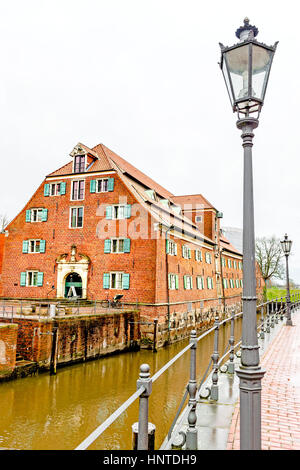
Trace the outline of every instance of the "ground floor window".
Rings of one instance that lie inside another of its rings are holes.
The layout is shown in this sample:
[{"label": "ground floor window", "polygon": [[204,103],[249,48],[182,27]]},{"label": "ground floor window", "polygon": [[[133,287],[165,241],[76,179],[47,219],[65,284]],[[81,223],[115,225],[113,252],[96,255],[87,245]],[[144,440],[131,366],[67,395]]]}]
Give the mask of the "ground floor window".
[{"label": "ground floor window", "polygon": [[23,286],[31,287],[42,286],[43,284],[43,272],[42,272],[35,270],[28,270],[30,271],[23,272],[21,273],[20,280],[20,285]]},{"label": "ground floor window", "polygon": [[129,282],[130,276],[128,273],[120,272],[112,272],[108,273],[104,273],[103,276],[103,288],[106,289],[129,289]]},{"label": "ground floor window", "polygon": [[178,289],[178,275],[174,274],[169,274],[169,289],[172,290]]}]

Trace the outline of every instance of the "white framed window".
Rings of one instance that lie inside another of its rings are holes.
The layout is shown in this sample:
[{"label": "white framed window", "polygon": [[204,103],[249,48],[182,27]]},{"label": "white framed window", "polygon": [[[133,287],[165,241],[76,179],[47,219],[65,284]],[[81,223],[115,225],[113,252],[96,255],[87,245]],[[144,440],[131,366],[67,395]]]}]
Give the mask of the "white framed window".
[{"label": "white framed window", "polygon": [[191,257],[191,250],[187,245],[183,245],[182,248],[182,254],[183,258],[188,259],[192,258]]},{"label": "white framed window", "polygon": [[223,280],[223,285],[226,290],[228,287],[228,281],[225,277]]},{"label": "white framed window", "polygon": [[111,272],[110,275],[110,289],[122,289],[122,281],[123,273],[121,272]]},{"label": "white framed window", "polygon": [[237,264],[235,260],[234,259],[233,264],[234,269],[237,269]]},{"label": "white framed window", "polygon": [[198,261],[202,261],[202,251],[198,249],[196,249],[195,252],[195,259]]},{"label": "white framed window", "polygon": [[240,287],[243,287],[243,280],[241,278],[240,283]]},{"label": "white framed window", "polygon": [[166,240],[167,246],[167,253],[173,256],[176,256],[177,254],[177,245],[174,241],[170,240]]},{"label": "white framed window", "polygon": [[114,238],[112,239],[111,240],[111,253],[124,253],[124,238]]},{"label": "white framed window", "polygon": [[31,222],[42,222],[43,218],[43,209],[39,208],[35,209],[31,209]]},{"label": "white framed window", "polygon": [[239,283],[239,279],[236,279],[236,287],[239,288],[240,287]]},{"label": "white framed window", "polygon": [[41,240],[37,239],[31,239],[33,240],[28,240],[28,253],[40,253],[40,244]]},{"label": "white framed window", "polygon": [[243,262],[239,261],[239,269],[242,270],[242,263]]},{"label": "white framed window", "polygon": [[213,289],[213,279],[211,277],[207,277],[207,288],[209,289]]},{"label": "white framed window", "polygon": [[231,259],[229,259],[227,260],[228,266],[228,268],[231,268],[232,267],[232,263]]},{"label": "white framed window", "polygon": [[104,178],[96,180],[96,191],[97,193],[106,192],[108,191],[108,178]]},{"label": "white framed window", "polygon": [[223,256],[221,259],[221,261],[222,267],[226,267],[226,260]]},{"label": "white framed window", "polygon": [[170,290],[174,290],[178,289],[178,275],[176,274],[169,274],[169,288]]},{"label": "white framed window", "polygon": [[75,207],[71,207],[70,210],[70,220],[69,227],[72,228],[82,228],[83,226],[83,218],[84,208],[81,206],[77,206]]},{"label": "white framed window", "polygon": [[211,253],[207,252],[205,254],[205,259],[206,263],[211,264],[212,262],[212,260]]},{"label": "white framed window", "polygon": [[204,289],[204,280],[203,276],[198,276],[196,277],[197,289]]},{"label": "white framed window", "polygon": [[85,181],[83,180],[73,180],[71,186],[71,200],[82,200],[84,199],[85,189]]},{"label": "white framed window", "polygon": [[192,280],[192,276],[188,275],[185,275],[184,278],[184,289],[189,290],[191,290],[193,287]]},{"label": "white framed window", "polygon": [[51,183],[50,186],[50,194],[51,196],[55,196],[60,195],[61,183]]},{"label": "white framed window", "polygon": [[26,274],[26,286],[32,287],[33,286],[37,286],[38,284],[38,275],[39,271],[27,271]]},{"label": "white framed window", "polygon": [[120,219],[124,219],[125,217],[125,205],[115,205],[113,206],[112,215],[112,219],[116,219],[114,220]]},{"label": "white framed window", "polygon": [[201,223],[202,221],[202,216],[198,216],[200,215],[196,216],[195,217],[195,222],[197,223]]},{"label": "white framed window", "polygon": [[73,172],[76,173],[80,173],[85,172],[86,166],[86,155],[76,155],[74,158],[73,168]]}]

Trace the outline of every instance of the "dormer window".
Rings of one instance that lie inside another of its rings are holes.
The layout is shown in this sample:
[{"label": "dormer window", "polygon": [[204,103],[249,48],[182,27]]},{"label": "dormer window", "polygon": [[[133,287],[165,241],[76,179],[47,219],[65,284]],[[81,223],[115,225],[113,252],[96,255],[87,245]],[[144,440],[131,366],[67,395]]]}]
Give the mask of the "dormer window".
[{"label": "dormer window", "polygon": [[85,159],[86,159],[85,155],[76,155],[74,158],[74,173],[81,173],[85,171]]}]

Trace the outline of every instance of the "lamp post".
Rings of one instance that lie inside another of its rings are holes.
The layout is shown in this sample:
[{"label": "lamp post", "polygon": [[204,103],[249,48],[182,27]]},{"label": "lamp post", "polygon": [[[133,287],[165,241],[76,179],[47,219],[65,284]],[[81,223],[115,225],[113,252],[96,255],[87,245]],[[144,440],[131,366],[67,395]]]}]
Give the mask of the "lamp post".
[{"label": "lamp post", "polygon": [[255,40],[259,29],[249,24],[249,19],[245,18],[244,25],[237,29],[236,35],[239,39],[238,43],[230,47],[226,47],[220,43],[221,53],[221,59],[220,66],[222,70],[233,111],[238,115],[237,127],[242,131],[244,154],[243,224],[243,314],[241,356],[241,367],[236,371],[240,381],[240,450],[257,450],[261,448],[261,381],[265,372],[259,365],[259,350],[257,334],[256,303],[255,247],[254,224],[253,187],[252,162],[252,140],[254,136],[253,131],[258,125],[258,120],[264,100],[272,62],[277,43],[270,47]]},{"label": "lamp post", "polygon": [[289,284],[289,279],[288,258],[291,250],[292,242],[293,241],[289,240],[287,234],[285,234],[284,240],[281,241],[281,246],[284,254],[286,258],[286,287],[287,291],[286,298],[286,325],[288,326],[292,326],[291,313],[290,291]]}]

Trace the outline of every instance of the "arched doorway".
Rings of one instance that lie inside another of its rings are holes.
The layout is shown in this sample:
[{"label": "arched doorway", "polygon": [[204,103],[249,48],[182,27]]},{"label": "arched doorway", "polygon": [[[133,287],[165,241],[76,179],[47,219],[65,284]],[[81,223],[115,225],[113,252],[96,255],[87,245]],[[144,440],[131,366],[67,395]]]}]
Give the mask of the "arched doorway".
[{"label": "arched doorway", "polygon": [[77,273],[73,272],[69,274],[68,274],[65,280],[65,296],[66,298],[77,297],[82,298],[82,279],[80,275]]}]

